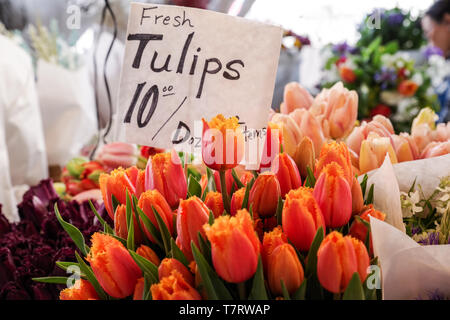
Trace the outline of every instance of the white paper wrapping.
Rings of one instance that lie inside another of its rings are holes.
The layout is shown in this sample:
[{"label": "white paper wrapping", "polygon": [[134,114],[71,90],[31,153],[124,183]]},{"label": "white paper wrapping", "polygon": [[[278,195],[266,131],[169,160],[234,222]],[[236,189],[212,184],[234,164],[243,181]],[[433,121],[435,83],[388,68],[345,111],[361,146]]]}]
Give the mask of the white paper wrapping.
[{"label": "white paper wrapping", "polygon": [[57,65],[51,64],[39,59],[37,72],[38,80],[37,85],[40,105],[43,120],[49,165],[64,165],[72,158],[78,155],[83,146],[97,133],[97,122],[94,91],[89,80],[89,75],[87,67],[82,67],[75,71],[67,70]]},{"label": "white paper wrapping", "polygon": [[383,299],[389,300],[396,299],[427,299],[437,290],[442,294],[450,297],[450,245],[421,246],[405,234],[387,223],[371,217],[370,220],[374,253],[378,258],[381,268],[382,277]]}]

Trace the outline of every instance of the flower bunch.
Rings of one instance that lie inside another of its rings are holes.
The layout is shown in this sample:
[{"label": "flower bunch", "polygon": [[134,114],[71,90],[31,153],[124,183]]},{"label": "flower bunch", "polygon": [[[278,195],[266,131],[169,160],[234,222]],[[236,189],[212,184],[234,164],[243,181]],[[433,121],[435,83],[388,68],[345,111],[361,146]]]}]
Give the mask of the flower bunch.
[{"label": "flower bunch", "polygon": [[115,223],[111,225],[98,215],[103,231],[92,234],[90,248],[85,244],[84,237],[58,215],[60,222],[72,237],[78,248],[76,267],[80,267],[80,279],[72,286],[60,292],[60,299],[95,299],[122,298],[166,300],[191,299],[264,299],[281,297],[287,299],[376,299],[376,290],[368,288],[366,282],[371,253],[369,215],[384,219],[384,215],[370,206],[372,194],[364,201],[365,183],[359,184],[355,177],[349,150],[343,142],[324,143],[316,161],[306,168],[307,175],[303,181],[295,161],[281,148],[270,161],[268,169],[261,173],[236,170],[241,158],[242,137],[237,119],[219,115],[210,121],[204,120],[202,153],[206,169],[206,175],[187,169],[176,152],[161,153],[150,156],[145,171],[132,167],[125,169],[120,168],[99,177],[106,210]]},{"label": "flower bunch", "polygon": [[99,188],[99,178],[100,174],[105,172],[106,168],[98,161],[89,161],[84,158],[79,157],[73,159],[68,162],[66,166],[62,169],[61,180],[65,186],[64,190],[58,191],[62,194],[66,194],[70,196],[75,196],[81,192]]}]

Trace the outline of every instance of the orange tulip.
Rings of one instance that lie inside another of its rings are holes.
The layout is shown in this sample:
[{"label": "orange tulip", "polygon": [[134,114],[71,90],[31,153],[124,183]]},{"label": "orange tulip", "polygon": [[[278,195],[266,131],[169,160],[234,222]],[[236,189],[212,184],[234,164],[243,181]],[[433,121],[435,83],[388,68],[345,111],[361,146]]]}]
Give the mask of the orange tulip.
[{"label": "orange tulip", "polygon": [[281,196],[284,198],[287,193],[292,189],[296,189],[301,186],[301,178],[297,167],[294,161],[287,153],[283,153],[276,156],[272,164],[271,171],[275,174],[280,186]]},{"label": "orange tulip", "polygon": [[177,226],[177,244],[189,260],[190,262],[193,258],[191,247],[191,240],[198,246],[198,231],[205,237],[205,233],[202,226],[209,221],[209,209],[198,197],[194,196],[186,200],[181,200],[178,210],[176,226]]},{"label": "orange tulip", "polygon": [[341,142],[333,142],[335,141],[325,144],[324,145],[320,153],[319,160],[317,163],[314,174],[317,180],[320,174],[326,165],[332,162],[336,162],[343,170],[344,176],[350,186],[353,182],[353,170],[350,153],[345,143]]},{"label": "orange tulip", "polygon": [[178,206],[180,199],[185,199],[187,195],[187,185],[185,173],[178,155],[173,149],[171,153],[162,153],[154,155],[147,162],[145,182],[145,189],[150,190],[157,189],[164,197],[172,208],[176,208]]},{"label": "orange tulip", "polygon": [[359,167],[361,174],[363,174],[374,169],[379,168],[382,164],[385,158],[386,154],[388,154],[390,158],[391,163],[394,164],[398,162],[395,152],[392,146],[389,138],[385,137],[381,137],[377,134],[372,132],[369,135],[367,139],[362,142],[361,147],[359,161]]},{"label": "orange tulip", "polygon": [[313,194],[320,208],[324,218],[326,226],[334,228],[340,227],[347,223],[350,219],[352,211],[352,197],[351,188],[344,176],[342,168],[336,163],[333,162],[324,167],[315,185]]},{"label": "orange tulip", "polygon": [[[364,242],[366,241],[368,229],[364,223],[357,219],[355,219],[352,224],[349,231],[349,235]],[[370,216],[371,216],[380,220],[383,221],[385,220],[386,216],[385,214],[373,208],[373,205],[368,205],[365,209],[358,217],[365,221],[370,222]],[[370,234],[370,251],[373,252],[372,245],[372,237]]]},{"label": "orange tulip", "polygon": [[[202,281],[200,273],[198,269],[198,267],[195,261],[191,261],[190,265],[189,263],[189,268],[192,274],[193,273],[195,276],[195,288],[199,288],[201,285]],[[207,293],[205,288],[203,287],[200,293],[203,299],[207,299]]]},{"label": "orange tulip", "polygon": [[123,244],[114,238],[108,235],[100,233],[93,233],[91,241],[92,245],[87,258],[98,281],[104,290],[111,296],[115,298],[124,298],[131,295],[134,291],[137,280],[142,276],[142,272]]},{"label": "orange tulip", "polygon": [[170,276],[167,276],[161,279],[160,278],[160,283],[151,286],[151,292],[153,300],[201,300],[201,296],[193,287],[189,285],[183,277],[177,270],[173,270]]},{"label": "orange tulip", "polygon": [[284,92],[284,100],[280,108],[280,113],[288,114],[296,109],[300,108],[309,109],[313,102],[313,98],[308,91],[304,88],[297,82],[291,82],[285,85]]},{"label": "orange tulip", "polygon": [[260,249],[260,243],[253,227],[253,222],[248,211],[244,209],[237,212],[236,216],[222,216],[215,220],[213,225],[205,224],[204,229],[208,238],[211,243],[211,252],[213,265],[218,275],[228,282],[239,283],[247,280],[253,276],[256,271]]},{"label": "orange tulip", "polygon": [[136,190],[134,185],[130,180],[125,170],[121,168],[114,170],[109,174],[102,173],[99,178],[99,183],[106,210],[111,218],[114,219],[114,213],[112,202],[112,195],[114,195],[120,204],[126,204],[126,195],[127,189],[129,195],[135,194]]},{"label": "orange tulip", "polygon": [[268,258],[268,281],[271,291],[275,294],[282,294],[281,280],[283,281],[287,290],[290,294],[294,293],[300,286],[304,279],[304,271],[293,246],[287,243],[285,243],[276,247]]},{"label": "orange tulip", "polygon": [[240,179],[241,183],[245,186],[254,178],[254,176],[251,172],[247,171],[245,171],[241,174]]},{"label": "orange tulip", "polygon": [[[237,189],[237,185],[232,175],[232,171],[231,169],[225,171],[225,182],[228,195],[229,194],[230,194],[233,187],[235,191]],[[219,171],[214,171],[214,178],[217,192],[221,193],[221,188],[220,175]]]},{"label": "orange tulip", "polygon": [[297,147],[293,156],[293,160],[294,160],[300,173],[301,177],[306,178],[308,173],[307,170],[308,166],[313,172],[315,165],[315,150],[312,141],[309,137],[304,137],[300,143]]},{"label": "orange tulip", "polygon": [[348,284],[354,273],[358,272],[361,282],[364,282],[367,276],[367,269],[369,266],[369,257],[366,248],[362,242],[350,236],[343,237],[341,233],[334,231],[325,237],[321,244],[317,253],[317,273],[320,284],[329,291],[335,293],[344,292]]},{"label": "orange tulip", "polygon": [[[124,239],[128,239],[128,231],[126,219],[126,206],[124,205],[121,205],[117,206],[116,211],[114,217],[114,224],[115,234],[120,237]],[[140,244],[142,241],[142,235],[139,228],[138,222],[134,214],[134,239],[135,243]]]},{"label": "orange tulip", "polygon": [[145,280],[143,277],[139,279],[138,280],[135,287],[133,295],[133,300],[143,300],[144,289],[145,285]]},{"label": "orange tulip", "polygon": [[159,258],[153,250],[149,247],[145,245],[141,245],[136,251],[137,254],[153,263],[155,266],[159,266],[160,262],[160,260]]},{"label": "orange tulip", "polygon": [[174,270],[178,271],[189,285],[194,286],[194,278],[193,276],[186,266],[185,266],[179,261],[173,258],[166,258],[164,259],[163,259],[158,269],[159,280],[169,276],[170,276],[173,271]]},{"label": "orange tulip", "polygon": [[296,248],[302,251],[308,251],[317,232],[317,231],[321,226],[325,232],[325,222],[321,211],[312,193],[312,189],[303,187],[291,191],[286,195],[286,199],[283,206],[282,215],[282,227],[284,232]]},{"label": "orange tulip", "polygon": [[215,218],[216,218],[223,214],[224,210],[223,200],[222,197],[221,193],[217,192],[208,192],[204,201],[207,207],[212,211]]},{"label": "orange tulip", "polygon": [[145,170],[139,170],[138,176],[136,182],[136,196],[139,200],[140,195],[145,191]]},{"label": "orange tulip", "polygon": [[[173,234],[173,214],[171,209],[165,198],[162,195],[157,189],[152,190],[148,190],[141,194],[138,203],[138,207],[142,209],[142,210],[156,228],[159,230],[159,227],[155,216],[152,207],[156,210],[161,217],[164,223],[167,227],[170,233]],[[142,223],[145,233],[150,241],[155,242],[149,230],[148,231]]]},{"label": "orange tulip", "polygon": [[276,211],[278,200],[281,194],[280,185],[274,173],[270,172],[264,172],[258,176],[253,185],[250,191],[249,198],[249,207],[252,206],[252,211],[257,212],[259,216],[264,217],[269,217],[274,215]]},{"label": "orange tulip", "polygon": [[230,213],[232,216],[236,215],[237,211],[241,209],[242,209],[243,202],[245,195],[246,188],[244,187],[237,190],[237,191],[233,193],[233,195],[231,199],[230,209]]},{"label": "orange tulip", "polygon": [[206,122],[203,118],[202,151],[203,162],[210,168],[216,170],[224,170],[231,169],[237,166],[242,159],[243,155],[244,141],[237,118],[233,117],[226,119],[223,115],[219,114],[209,122]]},{"label": "orange tulip", "polygon": [[399,84],[397,89],[399,93],[405,96],[410,97],[414,95],[418,88],[418,84],[411,80],[404,80]]},{"label": "orange tulip", "polygon": [[345,66],[341,66],[340,68],[339,66],[339,72],[340,76],[344,82],[351,83],[353,83],[356,79],[357,78],[355,74],[352,69]]},{"label": "orange tulip", "polygon": [[282,142],[282,133],[281,126],[273,122],[269,122],[267,126],[266,136],[261,159],[260,164],[260,171],[264,171],[266,169],[270,168],[272,162],[276,155],[280,153]]},{"label": "orange tulip", "polygon": [[282,231],[281,225],[275,228],[270,232],[264,233],[264,236],[261,251],[261,255],[264,268],[264,271],[267,272],[268,264],[268,260],[274,249],[281,245],[281,244],[288,243],[286,235]]},{"label": "orange tulip", "polygon": [[351,189],[352,203],[352,214],[358,214],[361,210],[363,208],[364,202],[362,191],[361,187],[356,177],[354,177]]},{"label": "orange tulip", "polygon": [[65,289],[60,292],[60,300],[98,300],[100,299],[93,286],[86,280],[80,279],[75,282],[74,286]]}]

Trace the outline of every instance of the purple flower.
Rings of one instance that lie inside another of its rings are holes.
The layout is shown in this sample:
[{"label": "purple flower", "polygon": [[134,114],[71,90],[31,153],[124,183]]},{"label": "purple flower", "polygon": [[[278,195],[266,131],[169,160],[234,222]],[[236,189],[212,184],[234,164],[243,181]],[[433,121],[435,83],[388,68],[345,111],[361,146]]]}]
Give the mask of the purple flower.
[{"label": "purple flower", "polygon": [[427,297],[425,299],[420,296],[416,299],[419,300],[449,300],[450,298],[450,297],[448,297],[442,292],[438,289],[434,290],[436,291],[431,291],[427,293]]},{"label": "purple flower", "polygon": [[332,49],[335,53],[340,55],[341,56],[346,54],[347,53],[353,53],[355,52],[355,48],[349,45],[344,41],[344,42],[337,44],[333,45]]},{"label": "purple flower", "polygon": [[397,12],[395,13],[388,14],[387,19],[387,23],[391,26],[397,26],[402,24],[405,17],[404,14]]},{"label": "purple flower", "polygon": [[422,239],[417,242],[423,245],[438,245],[439,243],[439,232],[434,232],[434,231],[428,233],[426,238]]},{"label": "purple flower", "polygon": [[397,74],[395,69],[394,68],[390,68],[383,66],[380,71],[376,72],[374,76],[374,78],[375,82],[380,83],[383,90],[387,88],[390,85],[394,85],[397,79]]},{"label": "purple flower", "polygon": [[428,60],[431,56],[436,55],[443,56],[443,52],[440,48],[433,46],[427,46],[424,52],[425,55]]}]

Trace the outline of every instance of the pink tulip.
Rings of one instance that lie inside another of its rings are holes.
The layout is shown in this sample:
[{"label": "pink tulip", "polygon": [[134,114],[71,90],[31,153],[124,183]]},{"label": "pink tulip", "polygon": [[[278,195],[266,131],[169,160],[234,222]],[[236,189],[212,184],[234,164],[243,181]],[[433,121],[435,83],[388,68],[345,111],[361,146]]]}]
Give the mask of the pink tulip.
[{"label": "pink tulip", "polygon": [[393,135],[391,136],[393,144],[394,149],[397,157],[398,162],[411,161],[417,159],[419,155],[417,146],[412,138],[406,133],[402,133],[399,135]]},{"label": "pink tulip", "polygon": [[284,114],[276,113],[272,118],[271,122],[275,123],[281,130],[282,134],[282,143],[284,151],[292,157],[294,154],[297,146],[300,142],[303,137],[303,135],[299,127],[295,121],[291,116]]},{"label": "pink tulip", "polygon": [[384,160],[387,152],[389,155],[390,159],[393,164],[398,162],[395,152],[392,146],[389,138],[385,137],[380,137],[377,133],[371,132],[366,140],[362,141],[361,148],[359,158],[359,165],[360,173],[362,174],[377,168],[380,167]]},{"label": "pink tulip", "polygon": [[298,126],[303,136],[309,137],[312,141],[314,145],[314,149],[318,155],[321,149],[323,144],[326,140],[320,123],[312,113],[305,109],[295,109],[290,115],[294,120]]},{"label": "pink tulip", "polygon": [[299,84],[300,83],[292,82],[286,85],[284,89],[284,101],[280,107],[280,112],[284,114],[288,114],[296,109],[309,109],[313,102],[313,98],[308,91]]},{"label": "pink tulip", "polygon": [[311,113],[317,117],[322,125],[322,128],[325,135],[335,139],[342,138],[348,135],[354,126],[357,118],[358,102],[358,96],[355,90],[350,91],[343,86],[342,82],[337,82],[332,88],[323,90],[315,99],[310,109]]},{"label": "pink tulip", "polygon": [[97,156],[97,160],[109,168],[112,169],[120,167],[127,168],[136,164],[137,157],[136,156],[137,149],[136,149],[135,145],[130,144],[121,142],[115,142],[113,143],[104,145],[100,150]]},{"label": "pink tulip", "polygon": [[450,139],[449,141],[441,142],[432,142],[429,144],[427,146],[423,151],[420,157],[420,158],[424,159],[425,158],[430,158],[439,156],[444,155],[450,153]]}]

